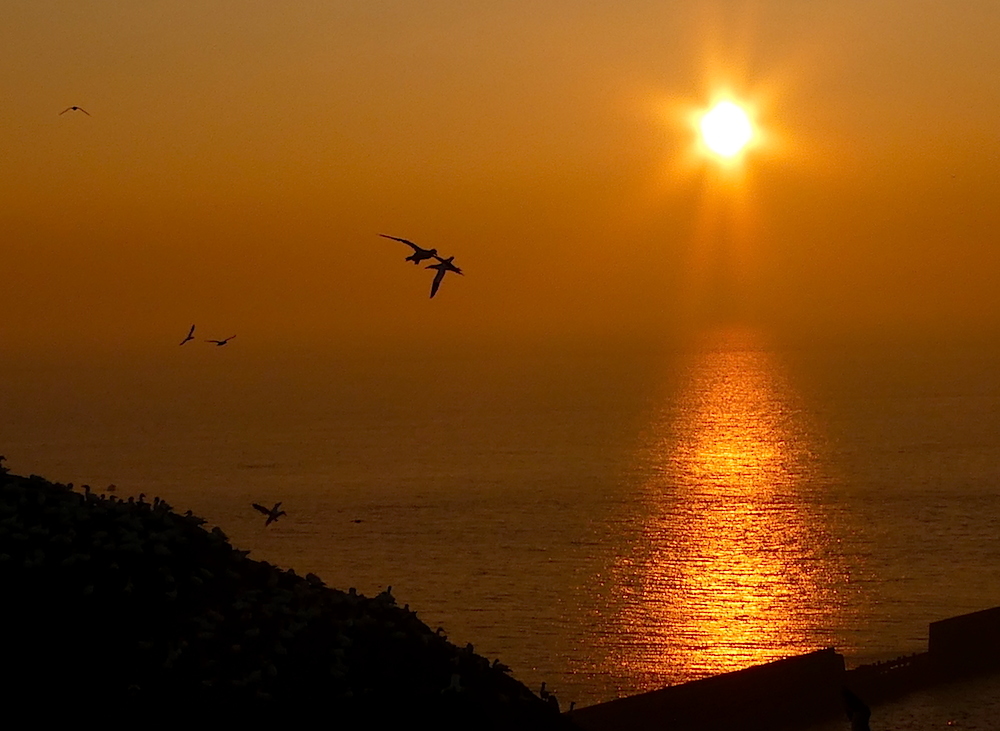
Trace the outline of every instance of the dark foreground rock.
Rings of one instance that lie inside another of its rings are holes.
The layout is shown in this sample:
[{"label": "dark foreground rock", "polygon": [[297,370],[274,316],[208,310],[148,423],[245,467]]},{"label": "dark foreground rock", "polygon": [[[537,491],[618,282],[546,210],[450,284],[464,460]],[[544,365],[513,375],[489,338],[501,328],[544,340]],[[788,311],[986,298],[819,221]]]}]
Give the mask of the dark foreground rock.
[{"label": "dark foreground rock", "polygon": [[0,691],[6,709],[33,708],[34,717],[59,715],[76,720],[117,719],[144,726],[148,720],[200,722],[220,713],[229,721],[309,721],[325,727],[508,729],[566,728],[567,722],[548,704],[470,647],[460,649],[433,631],[387,593],[372,598],[328,588],[315,576],[300,577],[235,550],[220,530],[206,531],[198,517],[178,514],[162,501],[141,502],[79,492],[37,477],[17,477],[2,471],[0,475],[0,602],[4,631]]}]

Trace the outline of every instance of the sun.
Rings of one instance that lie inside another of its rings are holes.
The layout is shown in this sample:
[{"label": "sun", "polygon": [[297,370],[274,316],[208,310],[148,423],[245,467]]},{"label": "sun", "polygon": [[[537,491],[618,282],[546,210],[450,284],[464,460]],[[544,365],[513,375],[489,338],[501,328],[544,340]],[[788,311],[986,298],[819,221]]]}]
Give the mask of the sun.
[{"label": "sun", "polygon": [[743,150],[753,137],[753,128],[747,113],[738,105],[730,101],[720,101],[701,117],[699,126],[704,143],[711,151],[720,156],[728,158],[733,157]]}]

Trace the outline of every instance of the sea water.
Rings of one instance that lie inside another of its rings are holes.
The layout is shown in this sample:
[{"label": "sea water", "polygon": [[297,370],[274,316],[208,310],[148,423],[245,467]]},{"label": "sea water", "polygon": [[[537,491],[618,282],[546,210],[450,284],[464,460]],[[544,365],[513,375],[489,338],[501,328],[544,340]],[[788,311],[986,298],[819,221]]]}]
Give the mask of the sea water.
[{"label": "sea water", "polygon": [[[224,349],[174,346],[148,357],[0,360],[0,448],[12,470],[128,495],[159,496],[220,526],[251,557],[320,576],[328,585],[374,595],[385,588],[452,640],[511,666],[514,675],[536,689],[543,680],[564,701],[584,705],[833,645],[852,665],[924,650],[929,621],[1000,604],[1000,355],[977,348],[776,346],[749,330],[711,332],[679,348],[545,348],[532,351],[380,354],[374,352],[272,353],[235,341]],[[279,502],[288,515],[268,527],[250,504]]]}]

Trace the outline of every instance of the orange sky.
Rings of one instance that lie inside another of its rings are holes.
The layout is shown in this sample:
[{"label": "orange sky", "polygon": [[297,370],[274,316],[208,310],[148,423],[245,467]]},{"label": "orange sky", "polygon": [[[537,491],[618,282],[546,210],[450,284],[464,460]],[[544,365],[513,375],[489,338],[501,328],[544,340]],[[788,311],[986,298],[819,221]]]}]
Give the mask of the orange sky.
[{"label": "orange sky", "polygon": [[[655,333],[722,316],[792,333],[1000,333],[1000,74],[1000,4],[990,0],[949,3],[908,0],[705,2],[386,1],[16,0],[0,7],[0,277],[0,336],[8,353],[36,351],[55,341],[103,351],[179,340],[194,321],[208,338],[239,332],[243,341],[342,347],[345,343],[430,338],[604,338]],[[764,136],[734,183],[691,154],[695,136],[684,114],[706,104],[723,87],[752,106]],[[455,256],[466,277],[448,277],[434,301],[427,298],[431,274],[403,261],[405,246],[376,237],[380,232],[407,237]],[[93,115],[57,113],[76,103]]]}]

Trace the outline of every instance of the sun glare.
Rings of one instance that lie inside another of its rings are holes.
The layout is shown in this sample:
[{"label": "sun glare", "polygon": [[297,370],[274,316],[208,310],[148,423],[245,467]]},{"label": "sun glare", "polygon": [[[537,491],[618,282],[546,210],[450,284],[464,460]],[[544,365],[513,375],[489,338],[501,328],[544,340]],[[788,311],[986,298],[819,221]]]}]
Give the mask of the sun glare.
[{"label": "sun glare", "polygon": [[713,152],[724,157],[732,157],[739,153],[753,137],[752,125],[746,112],[738,105],[729,101],[721,101],[702,117],[699,125],[704,143]]}]

